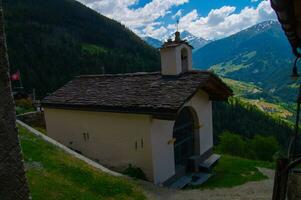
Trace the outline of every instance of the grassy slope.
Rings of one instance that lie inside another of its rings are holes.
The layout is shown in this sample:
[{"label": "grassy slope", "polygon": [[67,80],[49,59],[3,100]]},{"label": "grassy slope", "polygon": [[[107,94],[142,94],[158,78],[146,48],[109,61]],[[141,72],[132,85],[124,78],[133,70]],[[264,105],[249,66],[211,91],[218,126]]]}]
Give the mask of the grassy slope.
[{"label": "grassy slope", "polygon": [[269,97],[269,99],[261,98],[260,96],[264,93],[263,89],[253,84],[226,78],[222,79],[231,87],[234,92],[235,96],[240,98],[243,101],[255,106],[260,110],[267,113],[274,117],[275,117],[288,120],[292,119],[293,115],[293,108],[292,107],[290,111],[284,106],[282,104],[278,103],[271,102],[271,100],[274,101],[278,101],[275,99],[270,99],[273,97]]},{"label": "grassy slope", "polygon": [[209,189],[218,188],[227,188],[236,186],[241,185],[247,182],[252,181],[259,181],[268,178],[262,174],[256,167],[268,168],[272,168],[274,167],[273,163],[258,161],[250,160],[236,157],[225,155],[223,155],[217,166],[214,169],[214,176],[210,178],[208,182],[207,182],[201,186],[202,189],[211,188]]},{"label": "grassy slope", "polygon": [[120,200],[125,199],[145,199],[145,197],[136,185],[128,180],[121,178],[113,177],[100,172],[89,166],[81,161],[66,154],[62,151],[27,132],[25,129],[21,128],[20,133],[21,143],[25,159],[27,171],[27,175],[33,200],[75,200],[85,200],[116,199]]}]

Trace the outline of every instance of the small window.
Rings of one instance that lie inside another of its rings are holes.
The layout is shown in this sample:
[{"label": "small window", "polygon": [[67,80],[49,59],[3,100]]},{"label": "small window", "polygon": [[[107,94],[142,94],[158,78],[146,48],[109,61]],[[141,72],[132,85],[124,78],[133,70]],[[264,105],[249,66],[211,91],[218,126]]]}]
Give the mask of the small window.
[{"label": "small window", "polygon": [[181,51],[181,61],[182,73],[184,73],[188,71],[188,50],[185,48],[184,47]]}]

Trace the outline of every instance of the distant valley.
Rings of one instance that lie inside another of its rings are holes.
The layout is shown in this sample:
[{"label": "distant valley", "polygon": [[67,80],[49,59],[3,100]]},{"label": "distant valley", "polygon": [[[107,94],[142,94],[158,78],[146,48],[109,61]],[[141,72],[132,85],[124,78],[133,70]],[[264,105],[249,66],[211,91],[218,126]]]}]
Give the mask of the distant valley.
[{"label": "distant valley", "polygon": [[257,96],[273,102],[279,101],[289,103],[295,101],[296,85],[290,78],[291,69],[293,64],[293,56],[288,42],[278,22],[272,21],[266,21],[242,31],[229,37],[220,40],[214,41],[195,52],[194,53],[194,67],[198,69],[209,69],[224,77],[252,84],[259,87],[263,90],[261,94]]}]

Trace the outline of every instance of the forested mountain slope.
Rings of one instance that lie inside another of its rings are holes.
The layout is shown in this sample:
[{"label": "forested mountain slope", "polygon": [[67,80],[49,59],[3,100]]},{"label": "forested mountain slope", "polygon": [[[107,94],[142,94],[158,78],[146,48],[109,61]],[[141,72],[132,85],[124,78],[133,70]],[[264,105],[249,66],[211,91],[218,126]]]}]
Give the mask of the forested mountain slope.
[{"label": "forested mountain slope", "polygon": [[21,73],[23,84],[28,92],[34,87],[41,98],[47,93],[51,92],[60,87],[75,76],[82,74],[117,73],[144,71],[156,71],[160,68],[159,52],[148,45],[128,29],[119,23],[103,16],[88,8],[74,0],[3,0],[5,17],[8,49],[12,73],[19,69]]},{"label": "forested mountain slope", "polygon": [[295,101],[296,95],[296,87],[290,79],[293,57],[290,46],[279,23],[275,21],[267,21],[249,28],[231,36],[220,40],[214,41],[194,53],[194,63],[196,68],[203,69],[211,69],[220,75],[229,78],[254,84],[260,87],[264,90],[262,95],[269,96],[280,97],[281,101],[290,102]]},{"label": "forested mountain slope", "polygon": [[279,118],[274,118],[267,114],[261,111],[255,106],[247,102],[242,101],[236,98],[231,98],[228,103],[222,102],[215,102],[213,105],[213,111],[214,137],[216,143],[218,142],[218,138],[223,132],[228,131],[238,134],[246,138],[252,138],[256,135],[269,136],[275,137],[284,150],[288,145],[290,136],[293,134],[293,125],[288,123],[283,120]]}]

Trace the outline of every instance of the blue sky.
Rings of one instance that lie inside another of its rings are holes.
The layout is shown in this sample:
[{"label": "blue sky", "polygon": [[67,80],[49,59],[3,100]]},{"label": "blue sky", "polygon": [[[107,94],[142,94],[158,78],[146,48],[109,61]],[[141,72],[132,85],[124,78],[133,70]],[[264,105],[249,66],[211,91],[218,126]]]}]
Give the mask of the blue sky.
[{"label": "blue sky", "polygon": [[110,18],[114,19],[124,24],[136,33],[142,37],[146,36],[150,36],[161,40],[165,39],[173,33],[176,29],[176,22],[179,18],[179,27],[180,31],[186,30],[197,36],[207,39],[217,39],[225,37],[251,26],[266,20],[271,20],[275,19],[275,15],[270,6],[270,2],[266,0],[79,0],[87,6]]}]

